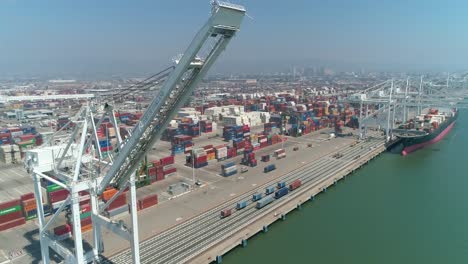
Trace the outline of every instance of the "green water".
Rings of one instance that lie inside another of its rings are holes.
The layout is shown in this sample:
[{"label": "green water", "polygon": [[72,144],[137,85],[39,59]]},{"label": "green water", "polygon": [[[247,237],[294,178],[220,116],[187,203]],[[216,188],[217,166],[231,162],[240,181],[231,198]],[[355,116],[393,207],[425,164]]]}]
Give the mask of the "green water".
[{"label": "green water", "polygon": [[455,127],[443,140],[436,144],[404,157],[395,154],[385,153],[346,179],[319,196],[313,201],[304,205],[301,211],[296,211],[288,215],[285,222],[279,221],[269,227],[269,233],[260,234],[249,240],[246,248],[237,248],[223,257],[223,263],[348,263],[377,263],[381,264],[408,263],[440,264],[445,263],[468,264],[468,111],[462,111]]}]

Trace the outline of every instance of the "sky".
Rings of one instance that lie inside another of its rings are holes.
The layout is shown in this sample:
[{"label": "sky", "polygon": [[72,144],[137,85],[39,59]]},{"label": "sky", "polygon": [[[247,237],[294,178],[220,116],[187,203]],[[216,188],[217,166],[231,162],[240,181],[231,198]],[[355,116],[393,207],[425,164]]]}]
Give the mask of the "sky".
[{"label": "sky", "polygon": [[[468,1],[464,0],[318,0],[232,0],[231,2],[245,5],[249,16],[245,18],[240,31],[216,64],[212,72],[227,73],[258,73],[285,70],[295,66],[323,66],[342,70],[443,71],[468,70],[468,14]],[[38,75],[95,74],[143,74],[156,72],[171,63],[172,57],[183,52],[195,34],[208,18],[210,10],[209,0],[101,0],[50,0],[46,1],[0,0],[0,74]]]}]

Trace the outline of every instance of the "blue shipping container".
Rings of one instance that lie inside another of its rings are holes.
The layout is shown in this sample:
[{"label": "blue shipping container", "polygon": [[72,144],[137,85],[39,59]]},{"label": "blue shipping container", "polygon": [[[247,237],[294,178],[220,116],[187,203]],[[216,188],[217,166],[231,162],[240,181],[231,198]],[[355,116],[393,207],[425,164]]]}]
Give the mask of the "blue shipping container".
[{"label": "blue shipping container", "polygon": [[253,198],[252,199],[253,201],[257,201],[261,199],[262,198],[262,194],[260,193],[255,193],[257,194],[253,194]]},{"label": "blue shipping container", "polygon": [[280,189],[285,187],[286,185],[286,183],[284,182],[278,182],[277,184],[277,188]]},{"label": "blue shipping container", "polygon": [[289,189],[285,187],[284,187],[280,189],[275,193],[275,198],[278,199],[289,193]]},{"label": "blue shipping container", "polygon": [[227,168],[231,167],[235,165],[235,162],[230,162],[226,163],[221,165],[221,166],[223,170]]},{"label": "blue shipping container", "polygon": [[233,170],[233,171],[222,174],[226,177],[228,177],[233,175],[237,173],[237,170]]},{"label": "blue shipping container", "polygon": [[275,189],[275,187],[273,186],[269,187],[266,188],[266,193],[267,195],[273,193],[274,193]]},{"label": "blue shipping container", "polygon": [[245,208],[247,205],[247,201],[240,201],[242,202],[238,202],[236,206],[237,209],[239,210]]},{"label": "blue shipping container", "polygon": [[266,173],[272,171],[276,169],[276,166],[273,164],[271,164],[267,166],[264,168],[264,173]]}]

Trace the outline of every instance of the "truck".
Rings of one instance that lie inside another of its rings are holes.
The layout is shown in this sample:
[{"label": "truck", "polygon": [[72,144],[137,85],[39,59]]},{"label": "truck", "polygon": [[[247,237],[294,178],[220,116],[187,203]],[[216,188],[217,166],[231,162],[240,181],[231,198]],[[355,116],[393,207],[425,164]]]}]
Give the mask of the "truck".
[{"label": "truck", "polygon": [[284,182],[278,182],[277,184],[277,188],[280,189],[286,186],[286,183]]}]

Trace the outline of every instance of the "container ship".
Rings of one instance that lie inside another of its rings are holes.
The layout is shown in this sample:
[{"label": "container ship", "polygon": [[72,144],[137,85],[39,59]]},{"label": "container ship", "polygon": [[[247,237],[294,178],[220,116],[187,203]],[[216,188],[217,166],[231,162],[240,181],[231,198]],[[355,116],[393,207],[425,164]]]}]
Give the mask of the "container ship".
[{"label": "container ship", "polygon": [[458,113],[457,109],[449,109],[443,112],[438,109],[429,109],[428,113],[416,116],[415,118],[402,125],[400,125],[398,131],[401,131],[395,135],[400,138],[403,146],[401,154],[405,156],[410,153],[439,141],[447,134],[448,134],[455,124]]}]

